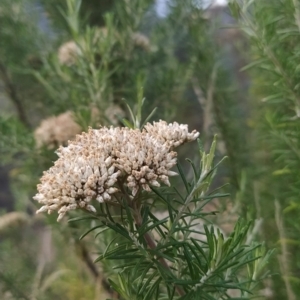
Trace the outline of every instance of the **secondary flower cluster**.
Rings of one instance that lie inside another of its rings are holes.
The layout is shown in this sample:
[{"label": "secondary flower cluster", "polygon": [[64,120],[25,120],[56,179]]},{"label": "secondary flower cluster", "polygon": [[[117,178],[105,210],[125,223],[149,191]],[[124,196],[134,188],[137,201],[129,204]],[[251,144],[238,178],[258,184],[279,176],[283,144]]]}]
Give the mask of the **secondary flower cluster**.
[{"label": "secondary flower cluster", "polygon": [[[59,48],[57,54],[58,60],[61,65],[65,65],[69,67],[74,66],[79,57],[84,55],[87,49],[91,46],[99,51],[100,51],[99,45],[107,42],[114,43],[118,40],[118,33],[114,30],[109,36],[109,30],[105,27],[96,27],[92,37],[92,45],[88,45],[84,38],[80,38],[76,43],[73,39],[62,44]],[[145,51],[151,51],[151,44],[149,38],[143,34],[139,32],[132,32],[130,42],[135,46]]]},{"label": "secondary flower cluster", "polygon": [[91,204],[91,200],[95,199],[99,202],[112,201],[112,195],[119,192],[120,184],[125,184],[133,197],[141,190],[150,191],[150,186],[160,186],[160,182],[169,185],[169,176],[177,174],[170,170],[176,163],[177,153],[171,150],[184,143],[195,140],[200,134],[196,131],[189,133],[187,125],[180,125],[176,123],[168,124],[162,120],[153,124],[148,123],[142,131],[136,129],[105,127],[98,129],[91,129],[87,132],[76,136],[76,140],[69,142],[68,147],[60,147],[57,152],[59,158],[51,168],[45,172],[38,187],[38,194],[33,198],[44,205],[37,212],[50,212],[58,210],[58,221],[64,216],[67,211],[79,208],[95,211],[95,209]]},{"label": "secondary flower cluster", "polygon": [[[34,132],[35,141],[38,148],[45,146],[50,149],[56,148],[62,145],[67,145],[68,140],[74,139],[76,135],[82,132],[82,128],[76,123],[74,114],[70,111],[66,112],[56,116],[52,116],[48,118],[44,119]],[[117,125],[120,117],[124,117],[125,115],[124,111],[117,104],[111,104],[104,112],[104,117],[102,121],[100,118],[100,114],[98,108],[94,107],[91,108],[91,122],[95,124],[103,123],[106,120],[113,125]]]},{"label": "secondary flower cluster", "polygon": [[61,114],[57,116],[52,116],[42,121],[38,128],[35,130],[34,135],[38,149],[45,144],[49,149],[56,148],[61,145],[66,144],[68,140],[73,138],[82,131],[80,126],[75,122],[73,113],[69,111],[66,112]]}]

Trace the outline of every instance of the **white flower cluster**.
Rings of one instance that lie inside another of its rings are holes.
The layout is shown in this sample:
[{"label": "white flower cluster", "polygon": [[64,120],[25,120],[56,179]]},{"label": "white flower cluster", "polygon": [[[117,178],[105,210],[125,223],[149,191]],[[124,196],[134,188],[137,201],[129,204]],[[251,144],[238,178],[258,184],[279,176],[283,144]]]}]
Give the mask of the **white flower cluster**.
[{"label": "white flower cluster", "polygon": [[167,143],[171,148],[177,147],[184,143],[188,142],[193,141],[199,136],[199,133],[194,130],[193,132],[189,133],[188,130],[188,125],[184,124],[179,124],[176,122],[168,124],[167,122],[161,120],[158,122],[154,122],[154,124],[147,123],[145,126],[146,131],[151,135],[156,137],[159,141],[163,143]]},{"label": "white flower cluster", "polygon": [[160,186],[160,182],[169,185],[169,176],[177,174],[169,170],[176,164],[176,153],[172,149],[185,142],[195,140],[200,134],[196,131],[189,133],[186,125],[179,125],[178,123],[168,124],[163,120],[152,125],[148,123],[143,130],[123,128],[103,127],[97,130],[92,128],[87,132],[76,136],[76,140],[69,142],[68,147],[60,147],[57,151],[59,158],[51,168],[45,172],[38,187],[38,194],[33,198],[44,205],[36,213],[48,211],[48,213],[58,210],[58,221],[64,216],[67,211],[80,208],[95,212],[95,208],[91,205],[91,200],[96,199],[99,203],[111,201],[112,194],[119,192],[117,181],[119,180],[119,184],[125,183],[134,197],[141,188],[150,192],[150,186]]}]

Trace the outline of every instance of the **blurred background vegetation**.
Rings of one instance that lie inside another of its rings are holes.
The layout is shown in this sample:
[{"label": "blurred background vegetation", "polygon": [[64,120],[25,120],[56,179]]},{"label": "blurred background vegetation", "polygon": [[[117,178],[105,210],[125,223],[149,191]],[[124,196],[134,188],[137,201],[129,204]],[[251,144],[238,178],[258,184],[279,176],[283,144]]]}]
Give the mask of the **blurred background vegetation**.
[{"label": "blurred background vegetation", "polygon": [[[215,179],[216,186],[230,182],[225,191],[232,193],[227,200],[215,199],[207,209],[221,211],[212,221],[226,233],[239,216],[255,220],[256,239],[266,241],[267,248],[277,248],[269,267],[271,271],[262,283],[260,294],[263,299],[297,299],[300,294],[300,200],[300,87],[299,83],[300,69],[300,0],[263,1],[236,0],[222,6],[208,1],[156,0],[63,0],[1,0],[0,6],[0,299],[96,299],[117,298],[107,283],[107,276],[114,276],[113,265],[93,265],[94,255],[105,248],[105,236],[98,237],[96,244],[87,238],[79,242],[78,237],[84,230],[64,223],[57,225],[54,217],[35,216],[36,205],[32,200],[40,176],[55,160],[55,149],[90,126],[109,125],[121,125],[123,117],[129,117],[126,104],[133,106],[142,95],[146,98],[145,117],[157,106],[153,120],[163,119],[185,123],[201,132],[204,147],[207,151],[215,133],[219,134],[218,155],[230,157]],[[183,158],[194,152],[190,146],[180,153]]]}]

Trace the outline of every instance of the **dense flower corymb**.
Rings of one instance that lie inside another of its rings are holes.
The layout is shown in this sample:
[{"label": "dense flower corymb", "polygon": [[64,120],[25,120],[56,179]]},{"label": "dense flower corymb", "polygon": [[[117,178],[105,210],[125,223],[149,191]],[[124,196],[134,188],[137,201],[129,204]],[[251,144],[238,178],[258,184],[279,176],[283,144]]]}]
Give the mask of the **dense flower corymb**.
[{"label": "dense flower corymb", "polygon": [[142,131],[136,129],[105,127],[98,129],[91,129],[87,132],[76,136],[76,140],[69,142],[68,147],[60,147],[57,152],[59,157],[54,166],[45,172],[38,187],[38,194],[33,198],[43,205],[36,213],[47,211],[50,213],[57,210],[59,214],[58,221],[62,218],[67,211],[79,208],[96,211],[90,202],[94,199],[101,202],[113,201],[113,194],[117,193],[120,182],[124,182],[134,197],[140,188],[149,191],[151,186],[160,186],[160,182],[169,185],[169,176],[177,174],[169,170],[176,164],[177,153],[171,150],[182,144],[196,139],[200,134],[195,131],[189,133],[187,125],[180,125],[176,123],[168,124],[162,121],[152,124],[148,123]]}]

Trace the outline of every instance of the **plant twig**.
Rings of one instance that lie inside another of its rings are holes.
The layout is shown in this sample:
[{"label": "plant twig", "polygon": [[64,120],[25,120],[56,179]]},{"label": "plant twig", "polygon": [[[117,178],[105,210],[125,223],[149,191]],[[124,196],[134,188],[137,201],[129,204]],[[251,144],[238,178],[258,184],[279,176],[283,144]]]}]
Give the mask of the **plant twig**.
[{"label": "plant twig", "polygon": [[251,244],[251,242],[253,242],[255,237],[260,230],[262,226],[263,222],[263,220],[261,217],[260,219],[256,219],[254,222],[254,226],[251,232],[250,231],[247,237],[247,239],[245,243],[246,245]]},{"label": "plant twig", "polygon": [[[278,74],[282,76],[286,85],[286,86],[290,91],[293,96],[296,107],[297,108],[299,108],[300,104],[300,100],[298,96],[295,91],[293,84],[280,61],[277,57],[275,52],[273,51],[268,42],[264,39],[264,35],[259,31],[257,27],[250,19],[246,13],[247,12],[245,12],[241,14],[242,18],[245,23],[252,31],[254,33],[261,48],[267,56],[269,60],[273,65]],[[294,6],[296,11],[295,13],[297,25],[300,17],[299,14],[299,10],[297,11],[298,6]],[[245,11],[242,8],[241,11]]]},{"label": "plant twig", "polygon": [[80,253],[80,256],[83,261],[86,265],[88,269],[95,279],[97,281],[99,281],[100,279],[101,284],[107,293],[112,296],[116,296],[114,292],[112,290],[108,282],[103,278],[101,276],[93,261],[90,256],[88,251],[86,247],[81,241],[75,240]]},{"label": "plant twig", "polygon": [[170,230],[166,236],[164,240],[164,245],[168,241],[174,232],[174,230],[176,227],[182,216],[185,212],[189,205],[193,199],[195,193],[200,185],[206,177],[208,174],[208,172],[207,171],[203,171],[197,183],[190,192],[187,196],[184,203],[180,208],[173,222],[172,226]]},{"label": "plant twig", "polygon": [[295,12],[294,14],[295,18],[295,22],[298,28],[298,29],[300,33],[300,6],[297,0],[293,0],[293,4],[295,8]]},{"label": "plant twig", "polygon": [[10,280],[10,278],[7,278],[5,273],[3,273],[0,269],[0,276],[1,282],[6,284],[9,285],[10,289],[22,299],[27,300],[32,300],[20,289],[19,288],[18,284],[14,281],[16,280]]},{"label": "plant twig", "polygon": [[[155,242],[151,236],[147,231],[143,236],[148,246],[151,250],[155,250],[157,246]],[[134,217],[136,224],[138,227],[142,225],[142,218],[140,214],[140,210],[139,209],[135,209]],[[166,261],[163,257],[161,257],[157,259],[165,269],[171,273],[172,272],[169,266]],[[179,295],[181,296],[185,295],[185,293],[182,289],[182,288],[177,285],[175,285],[175,288]]]},{"label": "plant twig", "polygon": [[203,131],[205,135],[205,141],[204,148],[206,151],[209,150],[210,140],[209,142],[210,128],[212,127],[213,123],[213,100],[215,89],[215,85],[217,74],[217,67],[216,64],[213,68],[212,73],[210,77],[207,93],[207,97],[205,97],[203,92],[197,81],[196,77],[192,79],[192,84],[195,95],[196,94],[198,101],[201,106],[203,110]]},{"label": "plant twig", "polygon": [[278,200],[275,200],[275,219],[279,234],[281,250],[282,254],[278,256],[279,264],[284,282],[286,287],[287,299],[290,300],[296,300],[296,297],[293,291],[290,283],[288,279],[289,269],[288,262],[289,264],[288,257],[288,251],[285,239],[284,227],[281,215],[281,208]]},{"label": "plant twig", "polygon": [[26,115],[22,102],[18,95],[16,90],[10,78],[7,70],[5,66],[0,62],[0,67],[1,77],[5,86],[6,91],[14,105],[16,109],[18,116],[20,120],[27,128],[31,127]]}]

